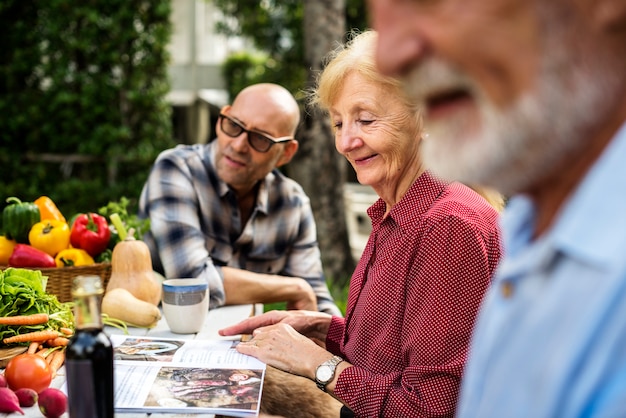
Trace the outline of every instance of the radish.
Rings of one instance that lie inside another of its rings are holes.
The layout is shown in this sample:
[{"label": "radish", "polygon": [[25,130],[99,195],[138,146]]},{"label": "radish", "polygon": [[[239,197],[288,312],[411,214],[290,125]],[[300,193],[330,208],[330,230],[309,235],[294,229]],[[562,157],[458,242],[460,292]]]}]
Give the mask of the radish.
[{"label": "radish", "polygon": [[10,413],[13,412],[18,412],[23,415],[25,415],[23,411],[20,407],[18,398],[16,394],[10,389],[6,387],[2,387],[0,390],[0,412]]},{"label": "radish", "polygon": [[39,393],[38,402],[39,409],[46,418],[59,418],[67,411],[67,397],[61,390],[53,388],[48,388]]},{"label": "radish", "polygon": [[20,407],[30,407],[36,404],[38,399],[38,395],[36,391],[32,389],[28,388],[21,388],[15,391],[19,402]]},{"label": "radish", "polygon": [[5,378],[4,374],[0,374],[0,387],[8,387],[8,385],[6,377]]}]

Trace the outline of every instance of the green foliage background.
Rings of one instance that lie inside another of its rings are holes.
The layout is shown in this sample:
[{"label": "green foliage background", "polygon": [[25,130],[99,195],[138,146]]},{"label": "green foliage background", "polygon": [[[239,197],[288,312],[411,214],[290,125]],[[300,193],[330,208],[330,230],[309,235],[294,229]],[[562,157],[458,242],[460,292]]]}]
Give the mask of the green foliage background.
[{"label": "green foliage background", "polygon": [[[0,3],[0,25],[3,29],[0,51],[0,186],[0,208],[7,196],[16,196],[26,201],[45,195],[50,196],[67,216],[79,211],[93,211],[122,196],[137,197],[154,159],[161,150],[173,146],[170,107],[164,99],[169,89],[167,74],[168,55],[166,49],[172,30],[170,22],[171,0],[92,0],[88,2],[65,0],[30,1],[4,0]],[[74,155],[76,161],[62,164],[60,156]]]},{"label": "green foliage background", "polygon": [[[260,82],[269,82],[281,84],[298,98],[306,83],[308,71],[304,64],[304,8],[302,0],[267,0],[260,2],[241,0],[211,0],[227,18],[216,25],[217,31],[230,36],[242,36],[250,39],[258,50],[258,54],[246,53],[234,54],[227,59],[222,68],[222,73],[231,99],[247,85]],[[350,30],[354,29],[362,30],[368,27],[366,5],[364,0],[346,0],[346,27]]]}]

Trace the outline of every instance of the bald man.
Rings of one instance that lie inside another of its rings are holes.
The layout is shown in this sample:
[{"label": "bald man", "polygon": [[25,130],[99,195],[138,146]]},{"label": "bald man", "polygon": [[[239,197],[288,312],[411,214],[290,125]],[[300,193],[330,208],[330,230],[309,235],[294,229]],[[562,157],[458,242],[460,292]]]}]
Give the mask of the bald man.
[{"label": "bald man", "polygon": [[286,302],[288,309],[318,310],[336,315],[341,315],[331,296],[325,281],[316,234],[316,227],[309,200],[299,184],[283,175],[277,168],[289,162],[298,149],[298,143],[294,136],[300,120],[299,106],[289,91],[276,84],[262,83],[247,87],[238,94],[233,103],[222,108],[216,125],[217,139],[207,144],[181,145],[159,154],[141,194],[139,205],[139,217],[150,219],[151,229],[143,238],[151,250],[154,269],[168,278],[204,277],[210,284],[210,307],[232,304]]}]

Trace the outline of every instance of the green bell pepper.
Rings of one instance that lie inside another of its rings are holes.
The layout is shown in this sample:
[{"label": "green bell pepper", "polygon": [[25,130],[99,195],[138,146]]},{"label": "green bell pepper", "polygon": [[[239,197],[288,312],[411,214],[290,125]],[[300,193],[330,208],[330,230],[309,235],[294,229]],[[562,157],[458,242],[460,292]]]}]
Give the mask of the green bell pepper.
[{"label": "green bell pepper", "polygon": [[40,211],[37,205],[32,202],[23,202],[19,199],[15,197],[10,197],[5,200],[8,204],[4,209],[2,215],[2,224],[5,236],[20,243],[29,244],[28,236],[31,228],[34,224],[40,222]]}]

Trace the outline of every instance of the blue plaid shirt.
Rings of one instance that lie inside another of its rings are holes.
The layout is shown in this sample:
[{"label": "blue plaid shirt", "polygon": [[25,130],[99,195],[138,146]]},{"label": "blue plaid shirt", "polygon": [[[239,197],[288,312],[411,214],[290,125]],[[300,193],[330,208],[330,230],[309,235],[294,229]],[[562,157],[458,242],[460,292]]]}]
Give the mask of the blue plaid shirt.
[{"label": "blue plaid shirt", "polygon": [[336,315],[341,315],[331,296],[325,281],[316,234],[316,227],[309,199],[299,184],[276,170],[269,173],[260,185],[255,208],[247,223],[242,226],[235,193],[218,178],[215,169],[216,140],[206,145],[181,145],[163,152],[157,159],[141,194],[139,205],[139,217],[151,219],[151,230],[143,237],[151,252],[154,268],[167,277],[205,277],[210,285],[211,307],[223,305],[225,298],[220,266],[229,266],[259,273],[300,277],[308,281],[317,295],[318,309]]}]

